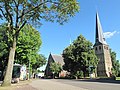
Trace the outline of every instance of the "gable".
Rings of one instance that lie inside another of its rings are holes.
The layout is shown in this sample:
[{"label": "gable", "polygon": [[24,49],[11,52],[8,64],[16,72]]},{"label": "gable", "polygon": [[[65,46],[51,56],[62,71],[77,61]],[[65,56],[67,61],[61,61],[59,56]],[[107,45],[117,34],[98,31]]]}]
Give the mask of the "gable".
[{"label": "gable", "polygon": [[64,65],[64,63],[62,55],[51,55],[53,60],[55,60],[53,61],[62,65]]}]

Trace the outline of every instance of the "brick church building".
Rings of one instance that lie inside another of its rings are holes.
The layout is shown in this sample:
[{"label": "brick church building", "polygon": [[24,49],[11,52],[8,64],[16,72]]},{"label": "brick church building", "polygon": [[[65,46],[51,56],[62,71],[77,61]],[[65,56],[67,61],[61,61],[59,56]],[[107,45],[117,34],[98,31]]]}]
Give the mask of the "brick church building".
[{"label": "brick church building", "polygon": [[[96,14],[96,30],[95,39],[95,43],[93,47],[94,47],[95,53],[99,60],[97,67],[97,76],[100,77],[98,76],[110,77],[110,76],[112,73],[111,68],[112,70],[112,63],[111,59],[109,46],[105,40],[103,33],[102,27],[100,21],[98,14],[97,12]],[[45,75],[48,76],[52,76],[52,73],[50,69],[50,63],[53,62],[60,63],[62,68],[63,64],[64,66],[64,61],[62,56],[60,55],[54,55],[50,54],[49,56],[47,65],[45,71]],[[65,76],[67,72],[63,70],[63,72],[62,70],[59,74],[59,76],[63,75],[61,76]]]}]

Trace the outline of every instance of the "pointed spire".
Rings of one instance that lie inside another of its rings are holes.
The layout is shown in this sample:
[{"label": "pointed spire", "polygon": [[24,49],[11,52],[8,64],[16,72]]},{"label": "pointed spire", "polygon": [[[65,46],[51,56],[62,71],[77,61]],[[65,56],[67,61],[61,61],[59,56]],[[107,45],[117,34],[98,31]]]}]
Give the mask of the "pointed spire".
[{"label": "pointed spire", "polygon": [[103,44],[107,44],[104,37],[102,28],[98,14],[98,11],[96,14],[96,38],[95,42],[98,43],[98,42]]}]

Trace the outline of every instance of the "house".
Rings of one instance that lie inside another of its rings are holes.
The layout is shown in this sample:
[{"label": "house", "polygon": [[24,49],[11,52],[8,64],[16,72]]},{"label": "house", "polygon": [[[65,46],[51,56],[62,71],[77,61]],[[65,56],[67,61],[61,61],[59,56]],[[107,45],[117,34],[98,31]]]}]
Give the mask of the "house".
[{"label": "house", "polygon": [[[50,64],[53,62],[58,63],[62,66],[61,67],[65,64],[64,63],[62,55],[54,55],[50,53],[48,60],[48,61],[45,71],[45,76],[48,77],[52,77],[53,75],[52,71],[50,69]],[[59,74],[59,77],[64,77],[66,75],[66,71],[62,70]]]}]

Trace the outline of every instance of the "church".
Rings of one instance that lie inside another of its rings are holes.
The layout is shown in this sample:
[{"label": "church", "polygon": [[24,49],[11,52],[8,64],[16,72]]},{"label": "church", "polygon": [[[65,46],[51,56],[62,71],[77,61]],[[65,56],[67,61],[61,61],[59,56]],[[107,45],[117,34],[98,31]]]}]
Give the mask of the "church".
[{"label": "church", "polygon": [[[110,54],[110,50],[109,46],[106,41],[104,37],[102,28],[98,14],[97,12],[96,14],[96,30],[95,39],[95,43],[93,47],[94,47],[95,53],[99,60],[97,67],[97,76],[99,77],[103,76],[104,77],[110,77],[112,73],[111,68],[112,70],[112,63]],[[47,67],[46,65],[45,75],[48,76],[52,76],[52,72],[50,70],[50,63],[53,62],[60,63],[62,68],[63,64],[64,66],[64,61],[62,56],[60,55],[54,55],[50,54],[48,60]],[[60,74],[61,77],[61,73],[64,77],[66,74],[66,72],[63,70]]]},{"label": "church", "polygon": [[95,39],[95,43],[93,47],[94,47],[95,53],[99,60],[97,67],[97,76],[103,76],[110,77],[110,76],[112,73],[111,69],[112,67],[112,63],[111,59],[109,46],[105,40],[103,33],[102,27],[100,21],[98,14],[97,12],[96,15],[96,32]]},{"label": "church", "polygon": [[[61,67],[64,65],[64,61],[62,55],[58,55],[52,54],[50,53],[48,60],[48,62],[46,66],[45,72],[45,76],[48,77],[53,77],[53,73],[50,69],[51,63],[53,62],[58,63],[62,66]],[[59,72],[58,77],[65,77],[67,73],[65,70],[61,70],[63,71]]]}]

